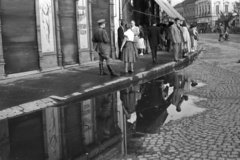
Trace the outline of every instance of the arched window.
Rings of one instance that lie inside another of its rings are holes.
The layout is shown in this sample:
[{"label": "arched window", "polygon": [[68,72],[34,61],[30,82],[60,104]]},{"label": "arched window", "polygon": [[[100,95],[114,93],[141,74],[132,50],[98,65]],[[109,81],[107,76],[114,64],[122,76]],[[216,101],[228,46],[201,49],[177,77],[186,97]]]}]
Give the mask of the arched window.
[{"label": "arched window", "polygon": [[217,14],[221,13],[219,11],[219,5],[216,5],[216,14]]},{"label": "arched window", "polygon": [[228,4],[226,4],[225,7],[225,13],[228,13]]},{"label": "arched window", "polygon": [[209,15],[211,12],[211,6],[212,5],[208,4],[209,9],[208,10]]}]

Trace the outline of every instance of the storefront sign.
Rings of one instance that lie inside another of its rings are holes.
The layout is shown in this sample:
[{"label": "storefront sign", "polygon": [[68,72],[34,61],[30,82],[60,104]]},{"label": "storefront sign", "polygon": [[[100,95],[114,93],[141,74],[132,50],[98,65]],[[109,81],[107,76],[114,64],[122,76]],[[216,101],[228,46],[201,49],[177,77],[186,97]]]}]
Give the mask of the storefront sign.
[{"label": "storefront sign", "polygon": [[79,25],[80,33],[79,31],[80,41],[80,47],[81,49],[85,49],[89,47],[88,44],[89,43],[88,36],[88,20],[87,15],[88,17],[87,11],[88,13],[87,6],[87,0],[80,0],[78,3],[78,17]]},{"label": "storefront sign", "polygon": [[39,9],[40,23],[41,41],[42,48],[42,52],[53,52],[54,50],[54,42],[53,25],[53,11],[54,7],[52,1],[53,0],[39,0]]}]

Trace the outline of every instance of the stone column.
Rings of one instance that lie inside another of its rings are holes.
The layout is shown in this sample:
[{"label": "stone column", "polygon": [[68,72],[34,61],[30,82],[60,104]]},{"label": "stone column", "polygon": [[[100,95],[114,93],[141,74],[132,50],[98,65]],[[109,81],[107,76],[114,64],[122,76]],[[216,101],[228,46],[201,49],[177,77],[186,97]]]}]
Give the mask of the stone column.
[{"label": "stone column", "polygon": [[61,48],[61,44],[60,29],[59,18],[60,14],[59,9],[59,0],[55,0],[55,14],[56,20],[55,18],[56,26],[56,37],[57,53],[57,58],[58,66],[61,66],[62,68],[63,64],[63,56]]},{"label": "stone column", "polygon": [[96,56],[98,54],[94,51],[92,39],[93,33],[92,28],[93,30],[92,25],[92,0],[88,0],[89,3],[88,4],[89,22],[88,20],[89,26],[89,34],[90,48],[91,61],[94,61],[94,52]]},{"label": "stone column", "polygon": [[113,9],[114,5],[114,1],[112,0],[110,0],[110,32],[111,36],[110,34],[111,44],[111,48],[112,58],[115,59],[116,59],[116,49],[114,41],[114,26],[115,28],[114,23],[114,7]]},{"label": "stone column", "polygon": [[5,73],[5,71],[4,67],[5,63],[3,54],[3,50],[2,37],[2,29],[1,16],[0,18],[0,79],[4,77]]}]

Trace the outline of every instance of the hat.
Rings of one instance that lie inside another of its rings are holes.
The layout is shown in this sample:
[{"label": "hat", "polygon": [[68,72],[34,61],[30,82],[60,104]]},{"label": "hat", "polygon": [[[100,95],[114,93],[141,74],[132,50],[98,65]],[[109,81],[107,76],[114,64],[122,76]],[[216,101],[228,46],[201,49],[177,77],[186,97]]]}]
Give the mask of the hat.
[{"label": "hat", "polygon": [[175,18],[174,21],[176,21],[181,20],[179,18]]},{"label": "hat", "polygon": [[101,19],[97,21],[99,25],[100,24],[105,23],[105,19]]}]

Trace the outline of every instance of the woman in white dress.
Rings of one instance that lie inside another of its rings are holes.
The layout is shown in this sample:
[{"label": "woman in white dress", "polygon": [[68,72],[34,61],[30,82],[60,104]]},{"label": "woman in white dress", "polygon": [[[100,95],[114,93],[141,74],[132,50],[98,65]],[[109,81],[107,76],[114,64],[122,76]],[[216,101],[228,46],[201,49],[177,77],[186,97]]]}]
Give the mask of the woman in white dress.
[{"label": "woman in white dress", "polygon": [[[186,49],[188,53],[189,51],[190,53],[191,47],[191,42],[190,35],[188,30],[188,26],[186,22],[185,21],[182,23],[182,27],[183,39],[183,49]],[[184,56],[186,56],[185,54]]]}]

